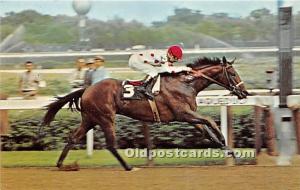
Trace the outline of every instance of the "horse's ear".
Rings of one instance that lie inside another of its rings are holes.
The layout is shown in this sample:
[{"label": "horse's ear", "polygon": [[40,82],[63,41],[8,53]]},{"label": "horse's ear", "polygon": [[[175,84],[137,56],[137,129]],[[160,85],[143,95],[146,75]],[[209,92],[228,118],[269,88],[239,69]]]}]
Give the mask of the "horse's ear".
[{"label": "horse's ear", "polygon": [[236,57],[230,62],[228,63],[231,65],[235,62],[236,58]]},{"label": "horse's ear", "polygon": [[227,61],[225,56],[222,57],[222,62],[223,64],[227,64]]}]

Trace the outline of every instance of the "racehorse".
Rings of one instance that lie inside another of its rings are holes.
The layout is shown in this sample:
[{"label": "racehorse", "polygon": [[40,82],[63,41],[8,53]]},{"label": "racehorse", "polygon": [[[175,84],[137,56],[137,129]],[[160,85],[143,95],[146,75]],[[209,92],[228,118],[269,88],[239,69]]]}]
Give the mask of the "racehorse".
[{"label": "racehorse", "polygon": [[[161,122],[167,123],[172,121],[187,122],[192,125],[203,134],[205,134],[211,142],[216,144],[218,148],[226,149],[225,140],[216,123],[209,117],[203,116],[196,112],[197,108],[196,99],[197,94],[211,84],[215,83],[229,90],[240,99],[246,98],[248,93],[242,81],[232,65],[234,61],[228,62],[224,56],[223,59],[215,58],[212,59],[204,57],[197,60],[187,66],[197,71],[197,75],[192,75],[186,72],[169,74],[161,74],[161,86],[160,93],[155,98]],[[59,98],[54,102],[48,105],[48,110],[43,119],[43,125],[49,125],[54,118],[56,114],[65,104],[69,103],[70,108],[74,104],[76,109],[81,112],[82,121],[80,126],[72,131],[69,136],[68,141],[63,150],[57,163],[57,167],[62,167],[65,158],[72,147],[82,139],[89,130],[99,125],[103,131],[105,136],[107,148],[120,163],[125,170],[129,171],[133,168],[128,165],[120,155],[116,149],[115,120],[116,114],[120,114],[145,122],[154,122],[153,114],[147,99],[141,100],[126,100],[122,99],[122,81],[115,79],[106,79],[98,83],[85,89],[81,89]]]}]

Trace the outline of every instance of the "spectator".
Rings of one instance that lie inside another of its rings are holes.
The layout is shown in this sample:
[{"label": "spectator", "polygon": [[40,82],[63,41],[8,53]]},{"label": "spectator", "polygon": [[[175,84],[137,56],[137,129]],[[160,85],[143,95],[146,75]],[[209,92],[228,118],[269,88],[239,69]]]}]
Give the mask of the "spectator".
[{"label": "spectator", "polygon": [[40,80],[40,76],[32,71],[34,66],[32,62],[31,61],[27,61],[24,65],[26,70],[25,73],[22,74],[20,78],[19,85],[19,89],[20,93],[24,98],[25,99],[33,99],[37,95],[38,87]]},{"label": "spectator", "polygon": [[92,74],[92,84],[94,84],[104,79],[109,78],[109,74],[107,70],[104,68],[104,64],[105,62],[104,57],[100,56],[96,56],[94,59],[95,61],[94,66],[94,70]]},{"label": "spectator", "polygon": [[92,83],[92,75],[94,68],[94,59],[88,59],[86,63],[87,68],[88,66],[88,70],[86,70],[84,77],[84,86],[85,88],[91,85]]},{"label": "spectator", "polygon": [[72,76],[71,83],[72,88],[80,88],[84,86],[84,77],[85,73],[83,69],[85,65],[85,60],[82,58],[78,58],[76,61],[76,67],[77,67],[75,71],[74,71]]}]

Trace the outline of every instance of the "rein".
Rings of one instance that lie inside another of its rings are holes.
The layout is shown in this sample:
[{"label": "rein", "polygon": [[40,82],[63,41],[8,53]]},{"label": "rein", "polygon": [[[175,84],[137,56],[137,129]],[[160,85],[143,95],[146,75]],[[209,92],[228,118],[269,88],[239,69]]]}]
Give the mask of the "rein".
[{"label": "rein", "polygon": [[227,86],[223,84],[208,76],[202,73],[200,73],[200,76],[208,80],[221,86],[227,89],[228,87]]},{"label": "rein", "polygon": [[[232,67],[232,65],[228,65],[224,66],[222,64],[223,71],[223,75],[225,75],[227,80],[229,84],[229,90],[233,92],[237,90],[237,88],[245,82],[242,81],[237,84],[233,84],[235,83],[232,78],[228,75],[227,68]],[[226,88],[224,89],[228,89],[228,86],[224,85],[224,84],[219,82],[211,77],[207,76],[200,71],[206,68],[212,67],[214,65],[211,65],[206,67],[200,68],[199,75],[199,76],[204,78],[214,83],[219,85],[220,86]]]}]

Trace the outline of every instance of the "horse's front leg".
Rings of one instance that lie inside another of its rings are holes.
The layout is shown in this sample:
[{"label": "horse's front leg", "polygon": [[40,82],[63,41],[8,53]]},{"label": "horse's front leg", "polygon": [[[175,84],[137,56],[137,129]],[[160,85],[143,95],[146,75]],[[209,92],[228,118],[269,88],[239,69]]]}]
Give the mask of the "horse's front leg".
[{"label": "horse's front leg", "polygon": [[[186,111],[182,114],[180,114],[183,120],[189,123],[194,125],[196,129],[200,131],[202,133],[205,131],[208,135],[210,139],[211,140],[218,145],[221,149],[226,150],[227,150],[229,155],[231,155],[235,158],[234,152],[230,148],[226,146],[225,139],[219,128],[215,122],[209,117],[202,116],[196,112],[192,111],[193,110],[190,110]],[[198,125],[201,124],[203,125]]]},{"label": "horse's front leg", "polygon": [[[214,120],[209,117],[203,116],[191,110],[189,110],[182,113],[180,114],[183,120],[195,126],[196,129],[201,132],[201,133],[206,132],[211,140],[217,144],[220,148],[224,148],[226,146],[225,139],[223,135],[217,125],[214,121]],[[201,124],[203,125],[198,125]]]}]

